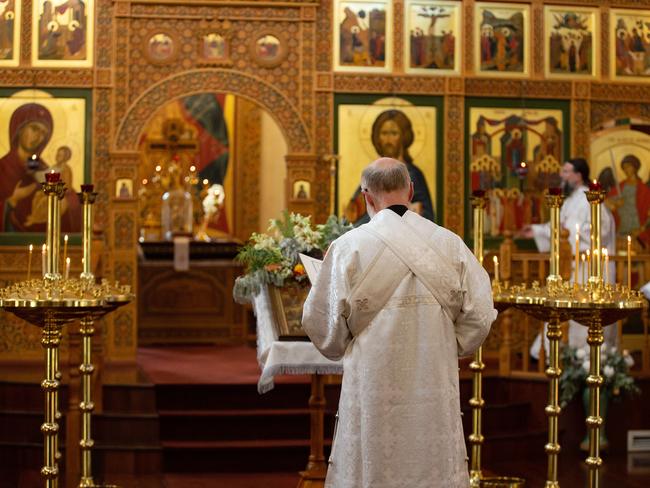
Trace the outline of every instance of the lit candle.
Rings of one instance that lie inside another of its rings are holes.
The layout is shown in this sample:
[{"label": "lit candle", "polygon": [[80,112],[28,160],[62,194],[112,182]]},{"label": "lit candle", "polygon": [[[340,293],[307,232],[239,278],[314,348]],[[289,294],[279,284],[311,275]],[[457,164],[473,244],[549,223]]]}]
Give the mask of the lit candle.
[{"label": "lit candle", "polygon": [[[597,277],[598,277],[598,270],[600,262],[600,251],[599,249],[595,249],[593,250],[592,259],[592,276]],[[601,279],[602,277],[602,272],[600,277]]]},{"label": "lit candle", "polygon": [[593,181],[589,183],[589,190],[592,191],[601,191],[602,188],[600,183],[595,179]]},{"label": "lit candle", "polygon": [[609,278],[608,268],[609,260],[608,251],[605,247],[602,251],[604,257],[603,262],[604,260],[604,282],[608,284],[608,276]]},{"label": "lit candle", "polygon": [[581,255],[582,267],[582,284],[584,285],[586,282],[586,278],[585,274],[586,268],[586,256],[584,253]]},{"label": "lit candle", "polygon": [[63,262],[66,263],[67,259],[67,255],[68,239],[68,234],[64,235],[64,243],[63,258]]},{"label": "lit candle", "polygon": [[69,278],[70,264],[70,258],[68,257],[65,262],[65,279],[67,279]]},{"label": "lit candle", "polygon": [[28,269],[27,274],[27,280],[29,281],[31,277],[31,270],[32,260],[33,250],[33,246],[31,243],[29,246]]},{"label": "lit candle", "polygon": [[631,289],[631,237],[629,234],[627,237],[627,283],[629,288]]},{"label": "lit candle", "polygon": [[580,238],[579,231],[579,224],[576,224],[575,245],[575,262],[574,283],[578,285],[579,277],[579,263],[580,255],[579,242]]},{"label": "lit candle", "polygon": [[42,272],[43,276],[45,276],[46,270],[46,260],[47,246],[48,245],[44,244],[42,246]]},{"label": "lit candle", "polygon": [[587,276],[590,277],[591,275],[591,254],[589,248],[586,252],[587,270]]},{"label": "lit candle", "polygon": [[498,257],[494,255],[493,260],[494,264],[494,268],[495,282],[498,282],[499,280],[499,266]]}]

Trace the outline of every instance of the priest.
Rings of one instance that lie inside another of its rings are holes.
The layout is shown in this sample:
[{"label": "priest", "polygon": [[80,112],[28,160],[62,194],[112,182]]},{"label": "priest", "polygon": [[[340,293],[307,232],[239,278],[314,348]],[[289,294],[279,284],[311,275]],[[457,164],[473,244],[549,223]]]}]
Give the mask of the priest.
[{"label": "priest", "polygon": [[[579,244],[579,251],[584,252],[590,249],[591,215],[591,207],[584,192],[588,190],[589,178],[589,167],[587,161],[583,158],[573,158],[563,164],[560,174],[562,182],[562,189],[566,197],[560,211],[560,226],[569,231],[569,243],[575,242],[577,233]],[[613,216],[605,204],[601,204],[601,220],[600,224],[601,246],[607,248],[609,256],[614,256],[616,240],[615,223]],[[521,233],[522,237],[533,238],[539,252],[549,252],[551,245],[550,223],[530,225],[524,228]],[[579,348],[586,346],[587,334],[587,327],[576,322],[569,320],[569,345]],[[605,327],[605,341],[608,347],[615,347],[617,342],[617,327]],[[531,346],[530,353],[533,358],[538,359],[541,346],[541,334],[538,334]],[[611,284],[615,282],[615,264],[611,261],[607,276]],[[545,350],[548,354],[548,339],[545,337]],[[575,275],[575,269],[571,274],[571,280]],[[573,245],[571,250],[575,253]]]},{"label": "priest", "polygon": [[391,158],[381,158],[369,165],[362,173],[361,186],[371,221],[339,237],[331,246],[304,306],[303,325],[316,347],[329,359],[343,359],[344,372],[337,427],[325,487],[330,488],[390,488],[401,486],[412,488],[466,488],[469,483],[459,397],[458,357],[472,354],[483,342],[495,318],[489,277],[459,236],[407,209],[414,192],[406,164]]}]

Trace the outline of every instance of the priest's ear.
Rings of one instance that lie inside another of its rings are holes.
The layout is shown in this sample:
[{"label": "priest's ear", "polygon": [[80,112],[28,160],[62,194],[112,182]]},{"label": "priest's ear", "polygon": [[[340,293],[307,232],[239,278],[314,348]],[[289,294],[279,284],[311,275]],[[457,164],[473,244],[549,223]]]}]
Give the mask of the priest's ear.
[{"label": "priest's ear", "polygon": [[375,200],[371,194],[369,193],[367,189],[363,188],[362,187],[362,192],[365,198],[366,207],[366,211],[371,218],[376,214],[376,204]]},{"label": "priest's ear", "polygon": [[414,194],[414,185],[412,181],[411,180],[410,184],[408,200],[409,202],[413,202],[412,201]]}]

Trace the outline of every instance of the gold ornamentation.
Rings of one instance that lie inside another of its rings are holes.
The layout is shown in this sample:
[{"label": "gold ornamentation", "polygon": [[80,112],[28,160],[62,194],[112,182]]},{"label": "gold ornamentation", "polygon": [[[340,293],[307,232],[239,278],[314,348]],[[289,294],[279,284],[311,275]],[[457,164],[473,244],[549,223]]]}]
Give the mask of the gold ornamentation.
[{"label": "gold ornamentation", "polygon": [[46,267],[42,280],[35,279],[16,283],[0,290],[0,307],[33,324],[42,328],[42,344],[46,352],[45,378],[40,384],[45,393],[45,420],[41,427],[44,438],[44,465],[40,471],[47,488],[58,488],[58,433],[59,429],[58,394],[60,374],[59,367],[59,348],[62,327],[68,323],[81,319],[84,338],[84,362],[80,368],[83,375],[83,399],[80,406],[83,413],[82,438],[80,444],[82,451],[82,475],[80,487],[94,486],[90,472],[90,450],[93,443],[90,437],[90,414],[93,406],[90,397],[90,375],[93,369],[90,360],[90,337],[94,320],[127,303],[133,298],[128,287],[112,286],[105,282],[97,286],[91,271],[90,245],[92,230],[92,212],[90,208],[96,196],[91,185],[83,185],[80,197],[83,207],[83,232],[84,270],[79,279],[63,278],[59,272],[60,214],[60,202],[64,197],[66,189],[58,173],[48,173],[43,188],[48,204]]},{"label": "gold ornamentation", "polygon": [[[560,446],[558,440],[558,418],[561,412],[558,400],[559,377],[561,373],[559,362],[559,342],[562,336],[560,323],[570,319],[588,326],[588,342],[591,356],[590,373],[587,382],[590,388],[590,413],[586,421],[589,432],[589,456],[586,461],[589,471],[589,488],[598,488],[598,470],[602,463],[599,454],[599,429],[602,422],[599,413],[600,386],[602,382],[600,372],[600,347],[603,342],[603,324],[609,324],[645,307],[646,302],[640,293],[620,284],[613,286],[603,280],[600,259],[592,259],[589,281],[583,284],[563,282],[557,273],[559,258],[559,246],[555,244],[559,239],[559,208],[562,202],[561,195],[548,195],[547,202],[551,208],[551,234],[552,238],[551,255],[551,273],[544,288],[535,282],[528,290],[525,285],[512,286],[495,281],[493,288],[495,306],[502,309],[512,306],[521,310],[536,318],[549,321],[547,336],[549,340],[549,363],[546,374],[549,379],[549,403],[545,410],[549,420],[549,440],[545,447],[548,458],[547,488],[559,488],[557,469]],[[591,251],[600,250],[600,207],[606,193],[595,187],[585,193],[591,207]]]}]

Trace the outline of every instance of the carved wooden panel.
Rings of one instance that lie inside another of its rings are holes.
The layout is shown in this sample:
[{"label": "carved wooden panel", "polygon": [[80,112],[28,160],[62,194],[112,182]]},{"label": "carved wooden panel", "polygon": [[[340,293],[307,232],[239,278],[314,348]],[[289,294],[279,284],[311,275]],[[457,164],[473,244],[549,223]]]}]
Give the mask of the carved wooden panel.
[{"label": "carved wooden panel", "polygon": [[188,272],[175,272],[170,262],[144,262],[139,265],[140,298],[138,304],[139,330],[139,343],[164,342],[219,342],[238,343],[243,341],[244,330],[242,306],[234,303],[232,299],[232,289],[235,277],[241,274],[241,266],[229,261],[202,261],[192,263]]}]

